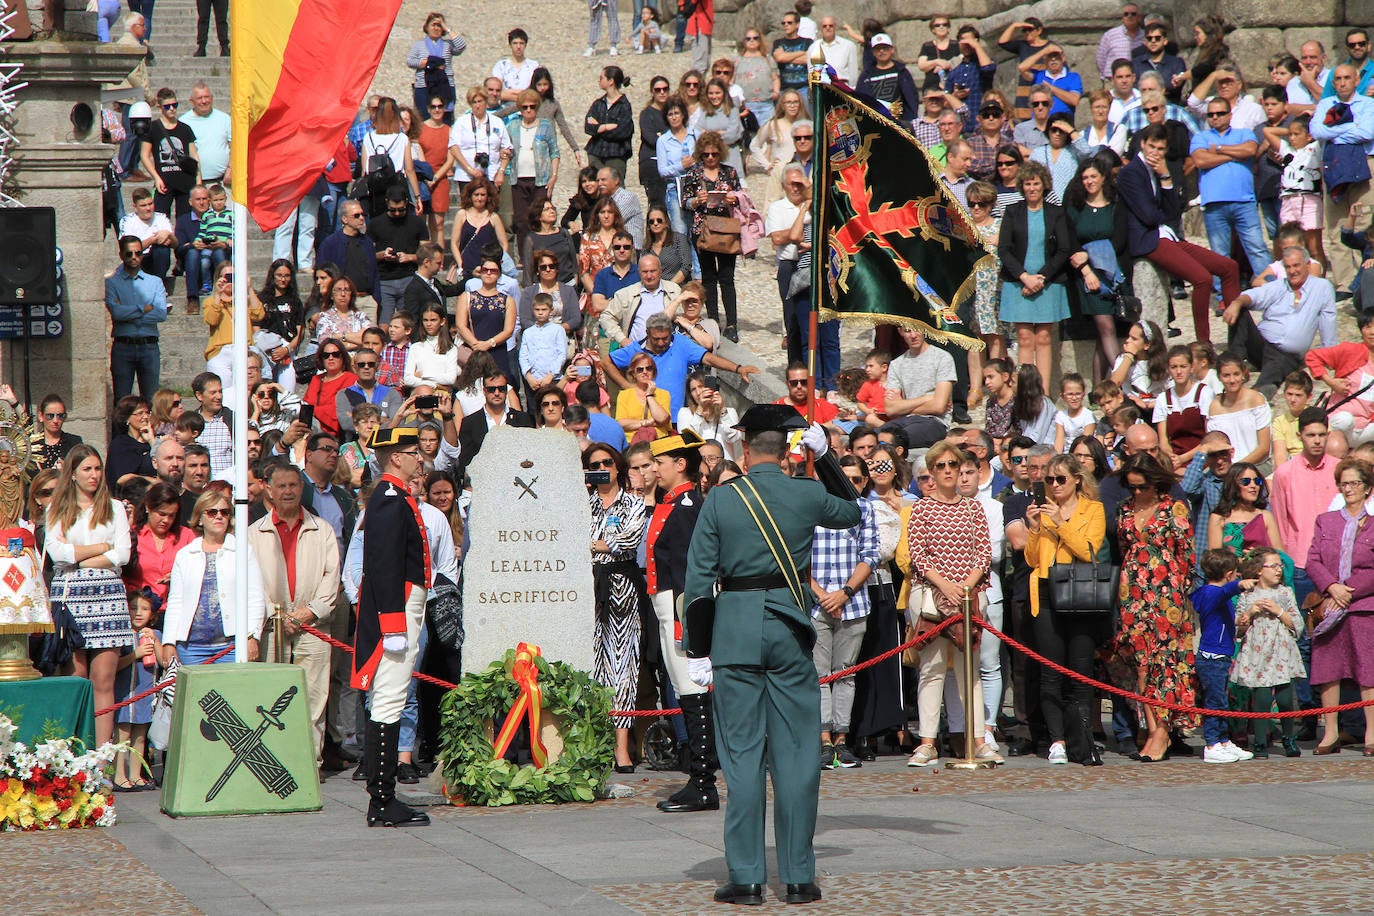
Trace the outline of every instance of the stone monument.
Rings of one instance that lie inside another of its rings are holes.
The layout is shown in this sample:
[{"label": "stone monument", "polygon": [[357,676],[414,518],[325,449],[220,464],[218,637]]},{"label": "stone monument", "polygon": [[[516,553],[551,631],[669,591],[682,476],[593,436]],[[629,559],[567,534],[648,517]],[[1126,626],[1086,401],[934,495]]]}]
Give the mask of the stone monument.
[{"label": "stone monument", "polygon": [[540,646],[544,657],[588,672],[592,670],[594,603],[590,547],[590,511],[577,441],[564,431],[502,427],[491,430],[468,470],[474,489],[469,518],[471,547],[464,558],[464,671],[479,671],[522,641]]}]

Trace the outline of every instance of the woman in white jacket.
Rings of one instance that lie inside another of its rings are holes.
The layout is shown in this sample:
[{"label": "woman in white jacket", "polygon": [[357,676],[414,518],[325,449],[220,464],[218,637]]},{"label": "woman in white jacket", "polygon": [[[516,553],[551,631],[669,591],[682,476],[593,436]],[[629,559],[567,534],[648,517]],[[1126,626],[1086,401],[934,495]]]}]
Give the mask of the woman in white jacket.
[{"label": "woman in white jacket", "polygon": [[413,332],[413,341],[407,352],[403,380],[405,385],[411,387],[422,385],[451,388],[459,373],[458,347],[454,343],[449,333],[447,316],[441,306],[431,303],[422,310],[419,326]]},{"label": "woman in white jacket", "polygon": [[[163,628],[164,644],[173,645],[181,664],[196,664],[206,660],[232,644],[237,633],[237,616],[235,612],[236,552],[240,549],[249,550],[248,575],[248,652],[250,661],[258,661],[260,636],[265,618],[264,593],[258,561],[247,544],[239,545],[231,532],[233,507],[229,495],[219,488],[211,488],[197,498],[189,526],[202,534],[178,552],[173,565]],[[236,661],[231,653],[219,660],[226,662]]]}]

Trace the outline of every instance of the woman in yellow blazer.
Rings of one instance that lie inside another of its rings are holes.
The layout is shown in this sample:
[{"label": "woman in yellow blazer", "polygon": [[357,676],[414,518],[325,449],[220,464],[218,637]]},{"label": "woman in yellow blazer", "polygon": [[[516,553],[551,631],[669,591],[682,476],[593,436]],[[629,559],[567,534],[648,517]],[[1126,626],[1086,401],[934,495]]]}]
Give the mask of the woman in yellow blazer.
[{"label": "woman in yellow blazer", "polygon": [[[1030,535],[1023,553],[1031,569],[1030,584],[1032,627],[1036,650],[1047,658],[1087,676],[1093,675],[1093,660],[1108,617],[1107,613],[1055,613],[1048,599],[1048,575],[1051,564],[1094,561],[1104,542],[1106,529],[1104,507],[1097,497],[1097,482],[1083,474],[1073,456],[1059,455],[1050,460],[1044,476],[1048,501],[1045,505],[1031,504],[1025,516]],[[1072,738],[1074,761],[1092,767],[1102,763],[1093,740],[1092,720],[1094,695],[1092,687],[1070,679],[1065,701],[1065,677],[1046,666],[1041,666],[1041,707],[1051,742],[1048,760],[1053,764],[1066,764],[1070,758],[1065,738]]]}]

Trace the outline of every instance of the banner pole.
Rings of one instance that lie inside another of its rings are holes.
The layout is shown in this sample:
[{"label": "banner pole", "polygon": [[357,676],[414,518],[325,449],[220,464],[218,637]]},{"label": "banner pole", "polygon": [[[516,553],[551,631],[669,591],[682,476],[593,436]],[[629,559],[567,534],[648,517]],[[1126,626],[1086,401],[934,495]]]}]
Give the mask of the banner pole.
[{"label": "banner pole", "polygon": [[[235,660],[241,663],[249,661],[248,646],[248,603],[249,551],[247,545],[248,514],[247,435],[248,424],[247,359],[249,340],[248,291],[251,283],[247,263],[247,222],[246,193],[249,186],[245,150],[247,141],[241,120],[236,118],[232,137],[234,155],[231,160],[233,215],[232,242],[232,260],[235,282],[233,286],[232,368],[234,385],[225,386],[224,393],[233,411],[233,489],[234,529],[236,536],[235,565]],[[232,87],[242,76],[242,67],[235,62],[244,45],[239,30],[241,13],[237,6],[231,13],[231,33],[235,54],[230,61]],[[238,93],[234,92],[233,106],[238,106]]]},{"label": "banner pole", "polygon": [[[813,125],[812,184],[811,188],[812,270],[810,289],[808,293],[809,305],[807,359],[808,383],[806,419],[808,426],[814,422],[816,407],[816,388],[818,361],[818,311],[821,300],[819,281],[823,274],[821,253],[824,249],[821,218],[823,203],[822,187],[825,170],[824,161],[826,146],[821,128],[821,102],[819,89],[824,75],[826,59],[821,45],[817,41],[810,51],[808,71],[808,98],[811,118]],[[815,477],[815,454],[807,451],[807,474]]]}]

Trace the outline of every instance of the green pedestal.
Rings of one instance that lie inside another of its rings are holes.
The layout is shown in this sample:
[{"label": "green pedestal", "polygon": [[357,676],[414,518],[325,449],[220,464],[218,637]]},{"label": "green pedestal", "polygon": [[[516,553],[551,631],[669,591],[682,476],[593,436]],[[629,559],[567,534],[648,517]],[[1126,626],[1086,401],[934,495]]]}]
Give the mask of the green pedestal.
[{"label": "green pedestal", "polygon": [[295,665],[239,663],[182,667],[178,672],[175,707],[161,797],[161,810],[172,817],[314,811],[322,807],[303,671]]},{"label": "green pedestal", "polygon": [[42,736],[80,739],[88,749],[94,747],[95,737],[93,690],[90,680],[77,677],[49,677],[35,680],[0,683],[0,712],[9,716],[18,726],[15,739],[32,748]]}]

